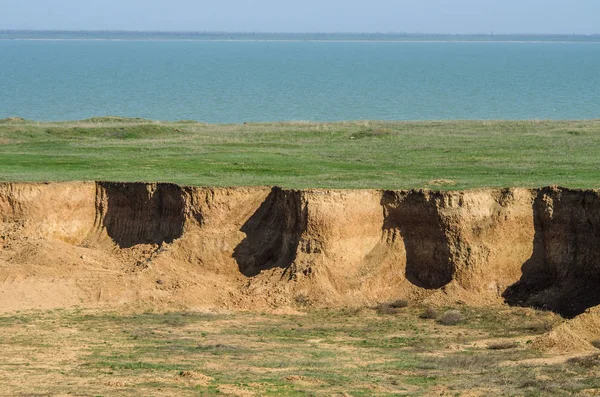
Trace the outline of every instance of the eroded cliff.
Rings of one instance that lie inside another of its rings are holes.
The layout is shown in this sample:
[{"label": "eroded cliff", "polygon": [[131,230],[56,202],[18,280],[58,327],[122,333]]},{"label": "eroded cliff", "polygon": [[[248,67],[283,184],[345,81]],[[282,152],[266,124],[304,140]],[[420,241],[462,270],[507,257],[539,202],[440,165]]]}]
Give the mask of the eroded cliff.
[{"label": "eroded cliff", "polygon": [[551,187],[538,189],[485,189],[466,191],[287,190],[278,188],[204,188],[162,184],[91,182],[36,184],[0,183],[0,279],[2,291],[0,311],[75,305],[114,305],[124,303],[193,307],[206,306],[250,308],[301,304],[328,305],[344,304],[359,305],[400,297],[422,302],[445,303],[460,300],[469,304],[507,303],[549,309],[571,318],[600,303],[600,192]]}]

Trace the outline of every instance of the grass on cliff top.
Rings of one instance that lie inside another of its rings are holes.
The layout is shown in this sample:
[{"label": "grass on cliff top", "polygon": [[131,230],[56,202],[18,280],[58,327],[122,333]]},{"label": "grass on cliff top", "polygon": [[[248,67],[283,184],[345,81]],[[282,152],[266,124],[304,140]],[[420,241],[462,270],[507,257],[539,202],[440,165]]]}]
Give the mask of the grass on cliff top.
[{"label": "grass on cliff top", "polygon": [[322,187],[337,188],[374,188],[397,189],[419,188],[452,189],[519,186],[534,187],[554,184],[578,188],[600,188],[600,120],[586,121],[473,121],[377,122],[367,121],[328,123],[293,122],[289,123],[253,123],[245,125],[213,125],[187,121],[169,122],[103,117],[74,122],[38,123],[15,118],[0,120],[0,181],[60,181],[77,180],[162,181],[190,185],[221,186],[276,185],[292,188]]}]

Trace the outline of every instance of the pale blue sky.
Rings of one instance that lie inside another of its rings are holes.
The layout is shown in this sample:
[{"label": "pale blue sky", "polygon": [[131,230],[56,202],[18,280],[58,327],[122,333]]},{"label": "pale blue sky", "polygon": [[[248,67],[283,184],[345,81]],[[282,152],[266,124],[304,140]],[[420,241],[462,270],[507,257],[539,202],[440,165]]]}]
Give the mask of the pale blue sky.
[{"label": "pale blue sky", "polygon": [[600,33],[600,0],[231,0],[0,0],[0,29],[128,30],[298,32],[378,32],[441,33],[569,33],[585,34]]}]

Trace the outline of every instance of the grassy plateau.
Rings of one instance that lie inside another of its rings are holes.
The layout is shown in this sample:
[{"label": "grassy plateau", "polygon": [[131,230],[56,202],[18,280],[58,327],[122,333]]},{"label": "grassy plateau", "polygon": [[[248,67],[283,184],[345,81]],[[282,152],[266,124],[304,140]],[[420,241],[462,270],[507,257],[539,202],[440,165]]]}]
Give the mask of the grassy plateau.
[{"label": "grassy plateau", "polygon": [[578,121],[467,121],[381,122],[365,121],[330,123],[295,122],[283,123],[250,123],[242,125],[214,125],[188,121],[166,122],[107,117],[72,122],[44,123],[12,118],[0,120],[0,181],[56,181],[79,180],[160,181],[207,186],[274,185],[292,188],[373,188],[396,189],[422,188],[453,189],[518,186],[535,187],[553,184],[578,188],[599,188],[600,181],[600,120]]}]

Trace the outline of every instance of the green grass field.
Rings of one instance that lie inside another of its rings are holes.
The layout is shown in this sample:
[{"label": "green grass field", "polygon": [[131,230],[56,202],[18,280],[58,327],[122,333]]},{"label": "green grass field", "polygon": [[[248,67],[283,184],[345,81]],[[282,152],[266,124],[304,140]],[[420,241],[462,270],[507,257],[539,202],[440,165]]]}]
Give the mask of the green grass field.
[{"label": "green grass field", "polygon": [[360,122],[318,123],[298,122],[237,125],[214,125],[191,122],[160,122],[104,117],[75,122],[42,123],[11,119],[0,120],[0,181],[59,181],[76,180],[163,181],[189,185],[214,186],[271,185],[293,188],[374,188],[397,189],[419,188],[454,189],[515,186],[536,187],[553,184],[581,188],[600,188],[600,121],[504,121]]}]

